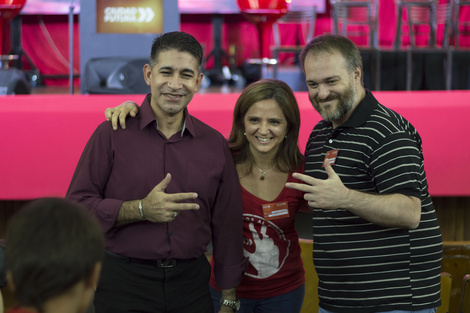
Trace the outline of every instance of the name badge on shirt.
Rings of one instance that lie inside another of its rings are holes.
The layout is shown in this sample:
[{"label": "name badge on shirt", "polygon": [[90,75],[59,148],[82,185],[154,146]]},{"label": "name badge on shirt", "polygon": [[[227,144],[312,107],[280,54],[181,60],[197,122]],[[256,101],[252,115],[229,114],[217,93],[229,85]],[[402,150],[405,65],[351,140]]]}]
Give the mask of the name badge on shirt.
[{"label": "name badge on shirt", "polygon": [[[331,150],[326,153],[324,161],[327,159],[329,159],[329,163],[331,166],[335,164],[335,161],[338,154],[339,149],[334,149],[336,150]],[[321,166],[324,167],[324,165]]]},{"label": "name badge on shirt", "polygon": [[267,220],[271,220],[289,217],[288,204],[287,200],[283,202],[271,203],[262,205],[264,215],[264,219]]}]

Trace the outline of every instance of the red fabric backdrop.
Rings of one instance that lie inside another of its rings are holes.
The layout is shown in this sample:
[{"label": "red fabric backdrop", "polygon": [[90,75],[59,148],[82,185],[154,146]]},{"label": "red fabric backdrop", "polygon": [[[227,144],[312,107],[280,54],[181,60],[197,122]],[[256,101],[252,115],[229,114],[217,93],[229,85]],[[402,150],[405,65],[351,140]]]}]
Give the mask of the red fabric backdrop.
[{"label": "red fabric backdrop", "polygon": [[[64,15],[22,15],[22,48],[37,68],[42,75],[61,75],[68,77],[70,64],[69,61],[69,35],[68,16]],[[80,42],[79,31],[78,16],[75,16],[74,29],[74,57],[73,61],[74,67],[74,74],[79,74],[80,70],[80,61],[79,46]],[[55,84],[68,84],[68,78],[63,79],[45,79],[44,83],[52,85]],[[29,69],[30,67],[27,61],[23,59],[24,68]]]}]

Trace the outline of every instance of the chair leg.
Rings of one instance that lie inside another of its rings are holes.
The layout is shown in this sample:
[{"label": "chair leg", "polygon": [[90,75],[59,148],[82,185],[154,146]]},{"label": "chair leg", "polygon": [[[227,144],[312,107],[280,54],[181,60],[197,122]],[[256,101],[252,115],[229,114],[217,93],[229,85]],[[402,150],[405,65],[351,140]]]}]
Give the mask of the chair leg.
[{"label": "chair leg", "polygon": [[380,91],[381,85],[381,52],[378,50],[376,50],[375,56],[376,60],[375,65],[375,89],[376,91]]},{"label": "chair leg", "polygon": [[412,60],[412,52],[410,48],[408,48],[407,53],[407,66],[406,85],[406,90],[410,91],[412,87],[412,72],[413,70],[412,65],[413,67]]},{"label": "chair leg", "polygon": [[398,50],[400,48],[401,44],[401,27],[402,9],[401,5],[399,5],[397,11],[398,9],[397,16],[398,14],[397,21],[397,25],[394,44],[395,50]]},{"label": "chair leg", "polygon": [[263,61],[262,59],[261,62],[261,78],[263,79],[268,78],[268,63]]},{"label": "chair leg", "polygon": [[453,57],[452,53],[453,51],[452,47],[448,47],[446,55],[447,53],[446,72],[446,90],[451,90],[452,86],[452,65]]},{"label": "chair leg", "polygon": [[272,77],[273,79],[277,79],[278,70],[279,60],[279,54],[276,50],[273,54],[273,59],[277,61],[275,62],[277,63],[273,64],[273,73]]}]

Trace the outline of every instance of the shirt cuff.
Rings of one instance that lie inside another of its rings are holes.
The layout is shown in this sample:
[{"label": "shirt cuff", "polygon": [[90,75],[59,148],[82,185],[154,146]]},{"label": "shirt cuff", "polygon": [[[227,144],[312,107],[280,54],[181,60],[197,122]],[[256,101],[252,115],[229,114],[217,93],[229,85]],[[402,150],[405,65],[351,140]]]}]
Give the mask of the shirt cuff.
[{"label": "shirt cuff", "polygon": [[121,207],[123,202],[122,200],[112,199],[103,199],[98,206],[95,213],[97,218],[105,233],[109,232],[113,228],[118,216]]},{"label": "shirt cuff", "polygon": [[243,277],[245,271],[248,265],[248,258],[244,258],[244,259],[241,263],[227,266],[228,265],[218,264],[214,259],[214,273],[217,285],[221,289],[227,289],[236,288],[240,283]]}]

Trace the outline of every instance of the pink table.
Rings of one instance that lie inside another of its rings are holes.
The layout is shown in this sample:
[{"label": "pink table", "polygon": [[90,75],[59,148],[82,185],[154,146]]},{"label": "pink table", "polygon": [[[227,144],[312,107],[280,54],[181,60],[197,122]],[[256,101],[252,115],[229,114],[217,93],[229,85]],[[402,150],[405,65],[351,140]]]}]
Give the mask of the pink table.
[{"label": "pink table", "polygon": [[[46,196],[64,196],[76,165],[85,144],[97,125],[104,120],[104,111],[106,107],[114,106],[126,100],[142,101],[144,95],[18,95],[16,96],[0,96],[0,200],[23,200]],[[412,92],[374,92],[379,101],[403,115],[417,128],[422,138],[429,189],[432,196],[470,196],[470,164],[469,131],[466,126],[470,112],[470,91],[416,91]],[[217,129],[227,138],[231,127],[232,111],[238,94],[197,94],[189,106],[190,113]],[[301,110],[302,120],[299,144],[303,152],[310,131],[320,118],[310,104],[306,93],[295,93]]]}]

